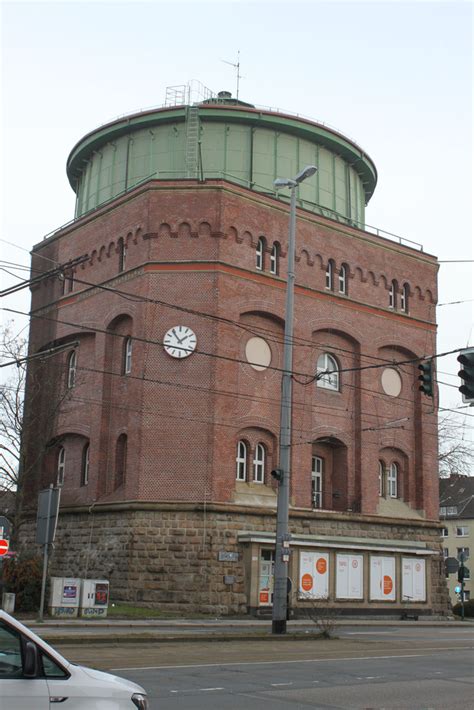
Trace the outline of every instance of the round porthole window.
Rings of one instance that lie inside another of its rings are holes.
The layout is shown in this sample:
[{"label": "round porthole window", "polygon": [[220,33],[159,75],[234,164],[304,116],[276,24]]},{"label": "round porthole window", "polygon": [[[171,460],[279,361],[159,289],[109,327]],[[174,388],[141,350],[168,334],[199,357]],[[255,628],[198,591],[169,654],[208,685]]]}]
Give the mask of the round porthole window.
[{"label": "round porthole window", "polygon": [[246,342],[245,351],[246,358],[251,367],[258,371],[261,371],[267,368],[271,362],[271,350],[267,342],[263,338],[253,337]]},{"label": "round porthole window", "polygon": [[381,377],[381,382],[383,391],[389,396],[393,397],[397,397],[400,395],[402,387],[402,381],[400,375],[396,369],[387,367],[383,371]]}]

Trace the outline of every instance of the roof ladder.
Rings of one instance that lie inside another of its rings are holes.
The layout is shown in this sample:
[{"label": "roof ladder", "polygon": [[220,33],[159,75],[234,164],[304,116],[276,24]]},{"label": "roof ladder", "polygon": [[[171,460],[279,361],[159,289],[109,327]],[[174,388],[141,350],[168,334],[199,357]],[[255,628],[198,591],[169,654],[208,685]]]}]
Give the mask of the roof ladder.
[{"label": "roof ladder", "polygon": [[199,112],[199,108],[197,105],[187,106],[186,117],[186,137],[185,160],[186,177],[196,179],[197,177],[200,129]]}]

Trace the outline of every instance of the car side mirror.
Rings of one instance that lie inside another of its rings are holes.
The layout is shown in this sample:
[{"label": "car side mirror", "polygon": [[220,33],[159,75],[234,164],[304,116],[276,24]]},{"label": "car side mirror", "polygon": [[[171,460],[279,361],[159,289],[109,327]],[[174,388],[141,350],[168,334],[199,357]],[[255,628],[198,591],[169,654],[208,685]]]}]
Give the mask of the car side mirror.
[{"label": "car side mirror", "polygon": [[27,678],[35,678],[38,674],[38,669],[39,665],[38,658],[38,650],[36,644],[31,641],[26,641],[24,649],[23,677]]}]

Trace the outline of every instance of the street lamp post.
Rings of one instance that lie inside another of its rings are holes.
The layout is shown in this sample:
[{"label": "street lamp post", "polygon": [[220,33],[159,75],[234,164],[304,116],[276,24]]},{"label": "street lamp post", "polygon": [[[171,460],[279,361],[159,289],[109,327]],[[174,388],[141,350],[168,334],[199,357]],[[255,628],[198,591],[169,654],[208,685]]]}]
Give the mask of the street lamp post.
[{"label": "street lamp post", "polygon": [[286,294],[283,368],[281,392],[279,457],[279,468],[273,472],[278,482],[276,540],[273,599],[272,634],[286,634],[287,610],[289,546],[290,536],[288,530],[290,478],[291,438],[292,382],[293,328],[294,294],[295,270],[294,272],[295,256],[296,194],[297,185],[314,174],[318,168],[314,166],[307,166],[292,179],[280,178],[274,181],[275,188],[288,187],[291,191],[288,248],[288,264]]}]

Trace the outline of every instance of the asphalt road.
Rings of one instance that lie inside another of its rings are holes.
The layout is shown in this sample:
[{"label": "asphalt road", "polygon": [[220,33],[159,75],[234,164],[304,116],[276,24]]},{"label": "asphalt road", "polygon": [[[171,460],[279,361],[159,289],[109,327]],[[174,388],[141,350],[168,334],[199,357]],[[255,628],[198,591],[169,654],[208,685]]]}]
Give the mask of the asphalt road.
[{"label": "asphalt road", "polygon": [[292,640],[279,639],[243,641],[204,641],[180,642],[104,645],[58,646],[71,660],[108,670],[140,683],[149,693],[152,710],[197,710],[212,708],[219,710],[292,710],[312,708],[330,710],[466,710],[474,707],[474,627],[421,627],[399,625],[371,629],[343,627],[337,629],[338,639]]}]

